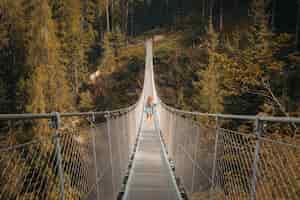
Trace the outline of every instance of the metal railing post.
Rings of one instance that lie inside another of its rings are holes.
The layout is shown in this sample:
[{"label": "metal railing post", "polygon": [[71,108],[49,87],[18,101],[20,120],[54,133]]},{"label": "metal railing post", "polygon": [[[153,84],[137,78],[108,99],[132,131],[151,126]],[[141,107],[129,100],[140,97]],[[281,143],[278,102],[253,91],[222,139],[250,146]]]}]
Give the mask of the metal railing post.
[{"label": "metal railing post", "polygon": [[92,133],[92,141],[93,151],[94,165],[95,169],[95,173],[96,179],[95,177],[96,183],[96,199],[99,200],[100,200],[99,182],[100,180],[99,181],[99,176],[97,162],[96,145],[96,131],[94,127],[93,126],[93,125],[95,121],[95,113],[92,113],[92,116],[90,122],[90,126]]},{"label": "metal railing post", "polygon": [[[123,123],[120,123],[122,124],[117,126],[121,126],[121,131],[120,129],[118,130],[117,141],[116,140],[118,147],[117,146],[118,151],[119,167],[119,168],[121,171],[121,176],[125,175],[123,173],[123,166],[122,166],[124,163],[122,153],[124,151],[123,149],[121,153],[121,148],[122,132],[120,135],[120,131],[121,133],[124,129]],[[120,119],[121,117],[121,119],[125,116],[120,115],[119,118]],[[120,121],[119,119],[118,121]]]},{"label": "metal railing post", "polygon": [[[198,145],[197,145],[200,139],[199,127],[200,126],[196,125],[196,140],[194,146],[194,161],[195,163],[197,159],[198,149]],[[192,187],[191,191],[192,189],[191,193],[195,192],[194,191],[195,180],[196,166],[197,165],[193,164],[192,180]]]},{"label": "metal railing post", "polygon": [[111,129],[110,119],[111,117],[109,111],[108,113],[107,111],[105,116],[107,121],[107,131],[109,143],[110,160],[111,167],[112,173],[112,181],[113,197],[115,199],[117,199],[116,194],[115,181],[114,168],[113,159],[112,146]]},{"label": "metal railing post", "polygon": [[60,189],[59,198],[60,200],[64,200],[64,173],[62,163],[61,149],[60,140],[59,130],[61,122],[60,115],[57,111],[51,119],[51,128],[54,128],[55,130],[54,137],[56,161],[57,162],[58,170],[59,181]]},{"label": "metal railing post", "polygon": [[250,195],[251,200],[255,200],[256,198],[256,192],[257,176],[258,164],[259,160],[260,144],[260,137],[262,132],[263,122],[258,118],[256,118],[255,123],[255,128],[256,140],[255,151],[253,163],[252,170],[252,174],[251,191],[251,197]]},{"label": "metal railing post", "polygon": [[129,141],[128,134],[129,136],[128,131],[128,124],[126,124],[126,122],[128,118],[128,113],[126,113],[122,118],[122,124],[123,128],[122,133],[123,133],[122,137],[123,143],[123,148],[126,148],[122,150],[126,152],[125,153],[126,157],[122,158],[125,159],[125,163],[123,169],[122,167],[122,172],[124,173],[123,175],[127,174],[126,173],[126,169],[127,169],[126,167],[130,157]]},{"label": "metal railing post", "polygon": [[213,199],[213,193],[215,185],[216,170],[217,158],[218,142],[219,136],[220,120],[218,114],[215,119],[216,121],[215,130],[216,128],[216,133],[214,149],[213,166],[212,172],[211,183],[211,187],[209,193],[209,199]]},{"label": "metal railing post", "polygon": [[[173,152],[173,147],[172,149],[173,145],[173,113],[172,113],[168,111],[167,113],[169,113],[170,119],[168,123],[169,125],[169,133],[168,138],[169,136],[168,141],[168,148],[169,156],[173,161],[174,157]],[[166,110],[165,111],[166,113]]]},{"label": "metal railing post", "polygon": [[173,159],[176,164],[177,159],[176,161],[178,149],[178,143],[177,139],[178,135],[177,137],[178,131],[178,123],[177,125],[178,121],[177,120],[178,116],[175,114],[173,114],[174,120],[173,118],[174,122],[173,120],[174,127],[173,127],[172,148],[172,154],[174,158],[175,159]]}]

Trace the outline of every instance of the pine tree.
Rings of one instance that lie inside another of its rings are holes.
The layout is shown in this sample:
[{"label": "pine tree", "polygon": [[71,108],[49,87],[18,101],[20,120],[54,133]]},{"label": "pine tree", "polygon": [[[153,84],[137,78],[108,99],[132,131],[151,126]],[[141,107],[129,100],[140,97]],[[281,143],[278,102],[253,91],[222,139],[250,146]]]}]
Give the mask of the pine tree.
[{"label": "pine tree", "polygon": [[24,108],[24,97],[23,92],[22,81],[26,76],[26,74],[30,74],[30,70],[24,64],[25,55],[23,50],[26,42],[24,33],[25,31],[26,25],[25,25],[21,1],[12,1],[4,0],[0,2],[0,71],[1,83],[2,87],[3,101],[1,104],[0,112],[22,112]]},{"label": "pine tree", "polygon": [[196,89],[194,97],[195,99],[194,103],[200,107],[202,111],[216,113],[223,111],[223,98],[221,82],[222,66],[221,59],[222,55],[217,51],[219,45],[218,34],[214,31],[212,23],[212,16],[208,22],[207,32],[205,37],[204,44],[205,55],[207,58],[206,68],[204,69],[199,68],[197,72],[198,77],[199,81],[193,83]]},{"label": "pine tree", "polygon": [[66,1],[56,0],[52,6],[54,12],[54,17],[56,20],[59,27],[57,33],[60,43],[60,60],[61,64],[67,67],[68,78],[73,95],[73,105],[75,105],[77,100],[79,96],[79,83],[83,81],[85,75],[86,69],[84,43],[82,42],[84,39],[84,32],[82,24],[83,18],[81,13],[82,9],[80,0],[76,2],[68,0]]},{"label": "pine tree", "polygon": [[224,4],[223,0],[219,0],[220,8],[219,13],[220,11],[219,18],[219,31],[222,32],[224,27],[224,7],[223,3]]},{"label": "pine tree", "polygon": [[[225,68],[224,72],[226,79],[226,83],[228,86],[227,90],[231,90],[236,95],[242,97],[244,96],[243,101],[250,107],[254,105],[257,109],[256,111],[248,110],[250,112],[261,112],[265,110],[265,108],[271,106],[274,113],[278,109],[285,113],[276,95],[277,91],[272,88],[272,85],[276,85],[280,79],[282,68],[282,63],[275,56],[277,50],[276,46],[280,46],[280,44],[276,42],[268,25],[268,19],[265,12],[265,2],[262,0],[252,0],[250,12],[250,25],[245,37],[247,44],[240,49],[236,49],[232,55],[233,63],[234,63],[231,68]],[[244,110],[246,110],[246,106],[244,106]]]},{"label": "pine tree", "polygon": [[115,32],[106,34],[103,41],[104,53],[101,66],[104,68],[108,69],[108,71],[114,71],[115,68],[119,66],[120,52],[121,48],[125,46],[125,40],[124,36],[121,32],[119,28],[117,28]]},{"label": "pine tree", "polygon": [[30,2],[26,1],[25,15],[28,21],[29,29],[27,34],[28,42],[27,50],[28,49],[27,64],[32,70],[32,76],[27,85],[29,96],[27,103],[27,112],[39,113],[42,112],[65,111],[71,109],[70,92],[67,82],[66,73],[67,71],[65,67],[59,63],[58,56],[59,43],[54,31],[55,27],[52,17],[51,10],[46,0],[31,0]]}]

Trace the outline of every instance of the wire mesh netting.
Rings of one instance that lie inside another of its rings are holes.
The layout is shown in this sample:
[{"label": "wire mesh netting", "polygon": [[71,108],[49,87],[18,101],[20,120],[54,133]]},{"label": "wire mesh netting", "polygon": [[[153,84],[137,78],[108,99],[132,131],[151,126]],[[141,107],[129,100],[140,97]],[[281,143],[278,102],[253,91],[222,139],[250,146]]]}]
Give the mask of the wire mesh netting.
[{"label": "wire mesh netting", "polygon": [[256,187],[256,197],[263,199],[277,198],[278,199],[295,199],[295,200],[300,198],[300,151],[299,147],[294,146],[290,145],[277,143],[274,141],[262,138],[260,141],[259,161],[257,165],[257,175],[258,179]]},{"label": "wire mesh netting", "polygon": [[[15,199],[96,199],[115,200],[123,188],[123,180],[127,173],[129,160],[133,143],[135,141],[137,133],[137,123],[133,121],[139,113],[136,109],[132,108],[123,112],[113,113],[108,112],[104,115],[98,116],[96,121],[91,120],[90,115],[88,119],[85,117],[66,117],[62,119],[60,128],[56,129],[33,129],[30,131],[39,130],[44,130],[44,132],[36,132],[29,142],[6,147],[0,149],[0,199],[6,200]],[[34,123],[39,123],[37,119]]]},{"label": "wire mesh netting", "polygon": [[49,199],[57,197],[59,189],[58,169],[56,157],[56,149],[51,139],[42,139],[14,148],[12,148],[6,151],[1,151],[1,192],[0,199],[20,199],[49,198]]},{"label": "wire mesh netting", "polygon": [[162,133],[165,140],[171,162],[174,162],[175,172],[180,181],[180,183],[184,188],[186,194],[190,198],[195,194],[201,195],[200,198],[204,199],[208,196],[211,184],[211,177],[213,165],[215,135],[214,129],[204,126],[199,126],[194,119],[186,117],[187,116],[178,115],[167,110],[160,106],[161,124]]},{"label": "wire mesh netting", "polygon": [[[188,198],[196,200],[201,199],[300,199],[300,147],[290,140],[283,140],[283,136],[275,138],[269,137],[275,134],[268,134],[264,131],[265,127],[260,128],[262,133],[258,134],[258,128],[253,128],[255,125],[255,121],[250,122],[253,124],[248,132],[244,132],[236,129],[232,124],[242,124],[236,120],[230,125],[226,122],[222,122],[222,118],[217,119],[211,118],[204,114],[200,116],[190,113],[184,113],[161,104],[159,109],[161,129],[168,151],[168,155],[174,164],[176,175]],[[261,125],[265,124],[262,120]]]}]

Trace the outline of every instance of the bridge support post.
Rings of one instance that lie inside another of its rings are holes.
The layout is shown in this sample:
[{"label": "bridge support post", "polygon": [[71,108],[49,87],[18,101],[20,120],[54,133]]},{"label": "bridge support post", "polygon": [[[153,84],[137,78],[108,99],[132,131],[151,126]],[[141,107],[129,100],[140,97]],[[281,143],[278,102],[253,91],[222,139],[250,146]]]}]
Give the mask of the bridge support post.
[{"label": "bridge support post", "polygon": [[[121,174],[122,178],[125,174],[123,174],[123,169],[124,163],[127,163],[122,159],[124,159],[124,155],[123,157],[122,154],[124,151],[124,149],[121,150],[122,146],[121,147],[122,143],[121,145],[122,135],[124,133],[119,133],[117,137],[117,139],[116,143],[118,147],[117,146],[118,159],[120,162],[119,161],[119,166],[118,166],[121,172]],[[121,131],[119,132],[123,132],[124,131],[124,127],[122,121],[119,126],[121,127]],[[122,119],[125,116],[122,116],[122,113],[119,117]],[[117,191],[120,192],[122,191]]]},{"label": "bridge support post", "polygon": [[60,139],[59,130],[61,122],[60,117],[60,115],[57,111],[52,118],[51,121],[51,128],[54,128],[55,130],[54,134],[55,152],[56,158],[56,162],[58,169],[59,183],[60,187],[59,198],[60,200],[64,200],[64,173],[62,163],[61,150]]},{"label": "bridge support post", "polygon": [[209,199],[213,199],[213,195],[215,184],[216,171],[217,159],[218,142],[219,137],[220,121],[220,117],[217,115],[215,119],[216,122],[215,127],[216,131],[214,132],[216,132],[214,149],[213,164],[212,174],[211,181],[211,187],[209,193]]},{"label": "bridge support post", "polygon": [[258,164],[259,160],[260,144],[260,137],[262,133],[263,123],[263,121],[262,121],[257,117],[255,121],[255,131],[254,129],[256,136],[256,140],[255,151],[253,163],[252,169],[252,173],[251,190],[251,194],[250,198],[251,200],[255,200],[256,198],[256,194],[257,176]]},{"label": "bridge support post", "polygon": [[117,199],[117,197],[115,183],[114,166],[113,161],[114,163],[113,159],[112,146],[111,127],[111,113],[107,112],[105,116],[105,117],[107,121],[107,131],[109,143],[110,160],[110,162],[112,173],[112,182],[113,198],[116,199]]},{"label": "bridge support post", "polygon": [[[197,159],[198,150],[199,146],[198,143],[199,145],[200,135],[199,131],[199,127],[196,123],[196,140],[194,146],[194,158],[193,158],[195,163],[196,163]],[[192,187],[191,191],[192,195],[195,189],[195,183],[196,169],[196,165],[197,164],[193,164],[192,180]]]},{"label": "bridge support post", "polygon": [[172,154],[175,166],[176,166],[178,147],[177,140],[178,124],[178,118],[176,114],[174,113],[173,119],[173,123],[174,127],[172,129],[172,145],[171,150],[172,148]]},{"label": "bridge support post", "polygon": [[93,157],[94,161],[95,171],[95,179],[96,183],[95,181],[96,187],[96,200],[100,200],[99,180],[100,182],[99,177],[97,162],[96,144],[96,131],[94,127],[93,128],[95,121],[95,115],[93,112],[92,115],[90,122],[90,127],[92,134]]}]

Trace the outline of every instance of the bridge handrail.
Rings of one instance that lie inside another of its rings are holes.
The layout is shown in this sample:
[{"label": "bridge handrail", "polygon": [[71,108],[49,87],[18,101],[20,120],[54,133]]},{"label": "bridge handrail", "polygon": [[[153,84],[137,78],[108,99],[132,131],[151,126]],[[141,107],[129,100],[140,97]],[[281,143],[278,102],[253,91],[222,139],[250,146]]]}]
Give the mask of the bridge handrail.
[{"label": "bridge handrail", "polygon": [[[128,107],[114,110],[107,111],[103,111],[79,112],[71,112],[59,113],[60,117],[66,118],[67,117],[86,117],[97,116],[107,114],[111,115],[120,114],[120,115],[131,111],[132,110],[137,106],[137,103]],[[0,114],[0,121],[3,120],[21,120],[40,119],[50,119],[57,116],[57,113],[55,112],[51,113],[40,113],[34,114],[30,113],[20,114]]]},{"label": "bridge handrail", "polygon": [[[30,138],[30,141],[20,141],[20,144],[10,143],[8,137],[4,138],[8,140],[3,141],[3,147],[0,146],[0,155],[1,167],[6,173],[0,173],[1,184],[0,191],[0,198],[14,196],[18,197],[22,195],[31,193],[40,199],[47,199],[53,195],[61,200],[69,199],[70,195],[77,196],[81,199],[90,199],[92,195],[100,199],[100,196],[117,198],[122,186],[123,180],[127,172],[127,165],[131,156],[138,129],[135,119],[138,117],[141,110],[141,98],[136,103],[128,107],[114,110],[102,111],[53,113],[27,114],[0,114],[0,121],[29,120],[50,120],[49,125],[50,129],[40,129],[41,132],[45,131],[47,134],[42,133],[37,137]],[[72,117],[79,117],[88,123],[71,123],[61,120],[61,118],[74,120]],[[41,184],[37,184],[35,177],[39,177],[39,182],[54,186],[48,188]],[[15,190],[8,190],[12,184],[20,184],[19,188]],[[47,177],[48,173],[57,173],[56,176]],[[106,117],[102,120],[96,120],[95,117]],[[14,181],[9,174],[15,173]],[[103,193],[104,188],[111,192]],[[31,192],[31,187],[37,187]],[[19,172],[14,172],[17,168]],[[36,175],[31,176],[31,172]],[[70,193],[71,190],[75,192]],[[33,129],[32,132],[37,130]]]},{"label": "bridge handrail", "polygon": [[[204,199],[226,199],[231,197],[240,199],[257,199],[266,198],[275,193],[281,199],[294,199],[298,198],[297,187],[294,182],[299,179],[299,141],[295,135],[299,132],[298,125],[300,122],[300,117],[277,117],[246,115],[238,115],[218,114],[195,112],[177,109],[165,104],[159,99],[160,109],[161,131],[164,137],[169,154],[169,156],[174,164],[176,176],[180,181],[188,198],[192,198],[195,195],[202,195]],[[233,121],[244,120],[248,123],[242,123],[245,127],[239,125],[222,123],[222,120],[231,120]],[[287,126],[275,125],[271,123],[285,123],[289,126],[291,133],[287,134],[282,132]],[[211,117],[213,123],[209,123],[198,121],[194,118],[202,116],[206,119]],[[272,184],[272,188],[267,187]]]},{"label": "bridge handrail", "polygon": [[300,117],[275,117],[269,116],[249,115],[240,115],[226,114],[208,113],[204,113],[196,111],[192,111],[182,110],[169,106],[166,104],[161,101],[163,100],[159,100],[159,102],[163,107],[172,112],[174,112],[180,114],[185,114],[201,116],[214,117],[216,117],[225,119],[229,119],[248,120],[253,120],[253,121],[257,120],[267,122],[277,122],[296,123],[300,123]]}]

